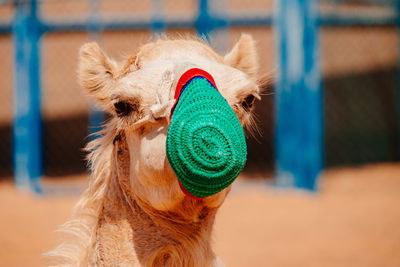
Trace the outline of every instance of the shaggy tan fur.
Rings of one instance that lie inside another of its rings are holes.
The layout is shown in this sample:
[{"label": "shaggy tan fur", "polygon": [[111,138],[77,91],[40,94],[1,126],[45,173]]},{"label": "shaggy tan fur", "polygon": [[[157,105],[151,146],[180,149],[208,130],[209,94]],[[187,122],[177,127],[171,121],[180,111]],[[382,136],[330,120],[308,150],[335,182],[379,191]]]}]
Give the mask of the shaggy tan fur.
[{"label": "shaggy tan fur", "polygon": [[[162,107],[167,107],[172,98],[177,81],[183,72],[192,67],[199,67],[212,74],[220,91],[236,113],[243,125],[250,121],[252,105],[255,98],[259,98],[259,88],[257,84],[257,58],[253,38],[244,34],[232,50],[223,59],[204,43],[192,40],[160,40],[144,45],[125,61],[118,64],[106,56],[95,43],[90,43],[82,46],[80,53],[79,75],[82,86],[108,111],[113,115],[102,131],[101,136],[87,145],[92,173],[89,186],[75,207],[72,219],[62,227],[63,231],[71,234],[72,238],[47,254],[54,257],[54,266],[221,266],[211,247],[211,235],[216,213],[231,188],[228,188],[213,196],[200,200],[195,200],[187,197],[181,192],[176,178],[168,162],[165,152],[165,141],[169,122]],[[117,114],[113,104],[124,102],[130,107],[129,114]]]}]

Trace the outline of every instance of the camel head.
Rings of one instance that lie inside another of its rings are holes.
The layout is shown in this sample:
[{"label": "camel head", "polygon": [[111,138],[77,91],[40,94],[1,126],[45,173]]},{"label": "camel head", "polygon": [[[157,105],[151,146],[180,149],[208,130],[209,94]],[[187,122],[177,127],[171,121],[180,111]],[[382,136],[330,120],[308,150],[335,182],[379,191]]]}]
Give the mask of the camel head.
[{"label": "camel head", "polygon": [[[128,163],[120,164],[120,168],[129,168],[128,175],[128,186],[134,195],[159,210],[170,210],[185,198],[177,179],[168,161],[166,154],[166,138],[170,121],[169,117],[174,98],[175,88],[179,79],[183,73],[192,68],[199,68],[211,74],[214,79],[219,91],[233,110],[243,127],[249,124],[254,100],[259,97],[259,88],[257,84],[257,73],[258,69],[255,43],[250,35],[243,35],[230,52],[222,57],[201,41],[189,40],[160,40],[146,44],[138,48],[132,56],[122,62],[118,63],[106,56],[96,43],[85,44],[80,51],[79,76],[82,85],[90,95],[96,99],[104,109],[113,116],[105,131],[112,132],[115,138],[123,134],[129,156]],[[215,207],[220,205],[229,191],[229,187],[215,195],[205,198],[203,202],[207,205]]]}]

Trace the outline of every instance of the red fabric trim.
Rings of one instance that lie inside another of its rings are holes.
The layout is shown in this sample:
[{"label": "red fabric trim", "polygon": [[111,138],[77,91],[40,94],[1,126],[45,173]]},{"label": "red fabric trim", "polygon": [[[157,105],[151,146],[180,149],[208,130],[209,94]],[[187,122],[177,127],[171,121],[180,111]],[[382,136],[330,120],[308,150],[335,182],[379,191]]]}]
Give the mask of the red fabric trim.
[{"label": "red fabric trim", "polygon": [[188,192],[181,183],[179,179],[178,178],[178,182],[181,189],[184,194],[189,197],[193,199],[200,200],[205,199],[201,197],[197,197]]},{"label": "red fabric trim", "polygon": [[192,68],[183,73],[178,82],[176,88],[174,96],[174,100],[175,100],[174,104],[171,109],[169,117],[170,122],[171,121],[172,115],[175,108],[178,102],[181,91],[184,86],[192,79],[196,77],[203,77],[207,79],[215,88],[217,88],[216,84],[212,76],[207,72],[201,69],[197,68]]}]

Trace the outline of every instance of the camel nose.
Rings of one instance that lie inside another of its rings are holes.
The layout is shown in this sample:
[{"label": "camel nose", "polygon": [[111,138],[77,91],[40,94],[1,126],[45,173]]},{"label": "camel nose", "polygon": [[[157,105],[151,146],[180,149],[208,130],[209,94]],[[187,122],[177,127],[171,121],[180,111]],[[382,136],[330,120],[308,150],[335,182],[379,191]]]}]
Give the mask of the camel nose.
[{"label": "camel nose", "polygon": [[247,151],[244,133],[238,118],[227,102],[219,92],[211,75],[200,69],[191,69],[183,74],[178,82],[175,94],[175,104],[171,110],[171,123],[168,130],[166,144],[167,158],[178,179],[184,193],[193,198],[204,198],[215,194],[221,191],[232,183],[242,170],[246,161]]}]

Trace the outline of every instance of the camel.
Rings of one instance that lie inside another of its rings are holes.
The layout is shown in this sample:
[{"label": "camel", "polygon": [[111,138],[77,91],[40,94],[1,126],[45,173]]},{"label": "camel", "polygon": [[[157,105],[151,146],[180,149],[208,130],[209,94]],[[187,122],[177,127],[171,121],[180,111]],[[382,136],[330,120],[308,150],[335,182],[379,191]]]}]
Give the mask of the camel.
[{"label": "camel", "polygon": [[243,127],[251,125],[253,102],[260,97],[257,56],[255,42],[250,35],[243,34],[231,51],[224,56],[218,55],[202,40],[180,38],[176,39],[160,38],[139,47],[130,57],[118,63],[107,56],[96,43],[86,43],[80,48],[78,74],[81,85],[111,116],[98,137],[87,145],[88,159],[91,170],[89,186],[75,206],[72,218],[61,227],[72,236],[49,254],[54,260],[53,266],[224,266],[213,251],[211,246],[212,230],[217,211],[230,191],[229,187],[214,195],[201,199],[193,199],[183,193],[166,157],[165,144],[169,121],[168,117],[176,83],[183,72],[194,67],[205,70],[213,76],[220,92],[234,111]]}]

